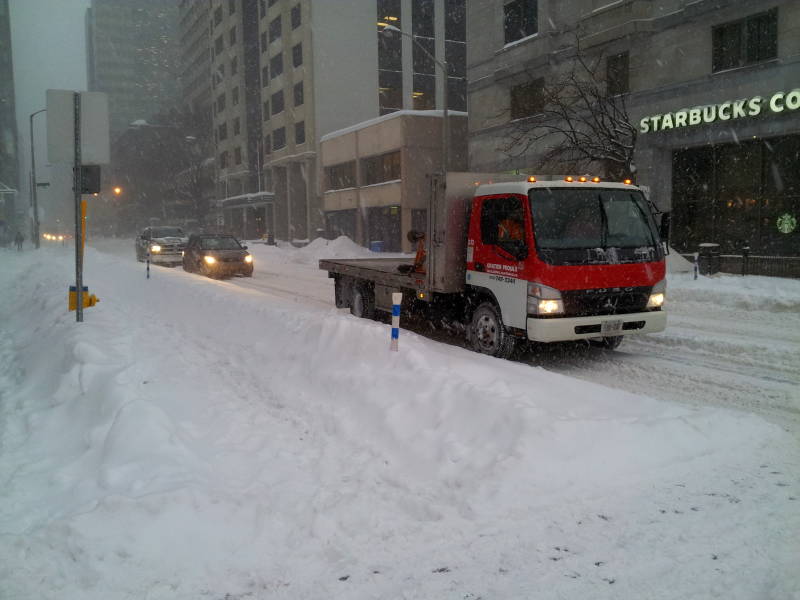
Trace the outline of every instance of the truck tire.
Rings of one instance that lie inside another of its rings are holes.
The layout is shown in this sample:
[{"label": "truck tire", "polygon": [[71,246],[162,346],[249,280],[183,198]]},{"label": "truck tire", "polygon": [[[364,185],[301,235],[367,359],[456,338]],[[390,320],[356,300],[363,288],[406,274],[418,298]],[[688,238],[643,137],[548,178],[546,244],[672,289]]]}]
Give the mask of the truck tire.
[{"label": "truck tire", "polygon": [[473,314],[468,329],[469,340],[473,349],[477,352],[501,358],[508,358],[512,353],[516,344],[516,340],[504,326],[499,308],[492,302],[484,302],[477,307]]},{"label": "truck tire", "polygon": [[588,339],[590,346],[600,348],[607,350],[614,350],[618,348],[622,341],[624,336],[606,336],[602,338]]},{"label": "truck tire", "polygon": [[353,288],[350,309],[351,314],[359,318],[374,319],[375,313],[375,306],[374,297],[371,290],[366,286],[362,285],[354,285]]},{"label": "truck tire", "polygon": [[335,277],[334,282],[335,304],[336,308],[346,308],[350,306],[349,295],[350,297],[350,287],[342,277]]}]

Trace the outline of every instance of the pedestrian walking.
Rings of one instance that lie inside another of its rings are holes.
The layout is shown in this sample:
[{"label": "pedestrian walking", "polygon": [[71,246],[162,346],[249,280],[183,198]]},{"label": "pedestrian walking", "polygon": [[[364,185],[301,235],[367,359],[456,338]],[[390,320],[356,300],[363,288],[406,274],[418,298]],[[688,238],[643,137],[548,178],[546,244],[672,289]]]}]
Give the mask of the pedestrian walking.
[{"label": "pedestrian walking", "polygon": [[17,231],[17,232],[14,239],[18,251],[22,251],[23,247],[24,240],[24,236],[21,231]]}]

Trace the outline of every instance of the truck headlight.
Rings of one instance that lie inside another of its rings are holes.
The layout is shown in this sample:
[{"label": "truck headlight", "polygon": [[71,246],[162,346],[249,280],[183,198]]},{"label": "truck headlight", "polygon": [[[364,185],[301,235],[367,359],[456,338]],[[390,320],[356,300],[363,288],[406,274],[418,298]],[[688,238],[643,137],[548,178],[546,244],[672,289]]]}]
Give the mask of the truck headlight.
[{"label": "truck headlight", "polygon": [[662,280],[653,286],[647,304],[647,308],[653,310],[660,309],[663,305],[665,300],[666,284],[666,280]]},{"label": "truck headlight", "polygon": [[154,244],[150,246],[150,252],[153,253],[160,253],[161,251],[161,246],[157,244]]},{"label": "truck headlight", "polygon": [[244,257],[244,262],[248,263],[252,263],[253,262],[253,258],[251,254],[250,256],[249,254]]},{"label": "truck headlight", "polygon": [[216,263],[216,259],[213,256],[207,255],[205,257],[204,255],[204,260],[208,265],[212,265]]},{"label": "truck headlight", "polygon": [[536,315],[555,315],[564,313],[563,301],[559,290],[534,282],[528,282],[527,314]]}]

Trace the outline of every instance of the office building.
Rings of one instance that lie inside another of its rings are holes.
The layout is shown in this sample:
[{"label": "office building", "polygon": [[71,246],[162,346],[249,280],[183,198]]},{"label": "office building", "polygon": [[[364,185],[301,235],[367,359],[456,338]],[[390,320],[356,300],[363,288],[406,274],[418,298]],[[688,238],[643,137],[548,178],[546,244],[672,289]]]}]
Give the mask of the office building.
[{"label": "office building", "polygon": [[[638,0],[567,0],[556,3],[533,0],[489,0],[468,4],[469,137],[470,168],[474,170],[524,170],[535,173],[547,151],[547,143],[537,143],[518,153],[505,143],[524,120],[534,123],[541,117],[543,87],[557,81],[575,63],[577,31],[582,55],[596,66],[596,74],[611,94],[623,96],[636,141],[632,173],[661,209],[673,211],[672,245],[682,252],[693,252],[704,242],[721,244],[722,253],[739,253],[748,245],[751,255],[800,256],[800,4],[790,0],[667,0],[657,3]],[[593,165],[601,172],[605,165]]]},{"label": "office building", "polygon": [[14,84],[8,0],[0,0],[0,243],[2,243],[11,235],[18,225],[17,220],[17,193],[19,182],[18,172],[19,168]]},{"label": "office building", "polygon": [[177,107],[179,95],[178,24],[178,0],[93,0],[86,14],[87,63],[88,86],[90,90],[108,93],[111,141],[135,121],[150,121],[157,115],[162,115]]},{"label": "office building", "polygon": [[[218,190],[226,222],[240,229],[253,219],[279,238],[304,242],[324,233],[326,208],[320,200],[318,151],[322,136],[395,111],[442,109],[447,84],[450,108],[459,112],[466,109],[465,1],[461,0],[350,0],[343,2],[300,0],[212,0],[212,77],[217,144]],[[448,77],[407,36],[381,33],[387,23],[417,37],[419,42],[439,63],[448,62]],[[251,137],[254,130],[260,132],[257,141]],[[253,65],[257,67],[253,86]]]}]

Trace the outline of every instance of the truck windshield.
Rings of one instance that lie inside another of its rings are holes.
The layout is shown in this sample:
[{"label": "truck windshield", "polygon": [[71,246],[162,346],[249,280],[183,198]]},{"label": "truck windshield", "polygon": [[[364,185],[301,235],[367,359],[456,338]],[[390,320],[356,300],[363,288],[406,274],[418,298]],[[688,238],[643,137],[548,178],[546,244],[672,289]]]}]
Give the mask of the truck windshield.
[{"label": "truck windshield", "polygon": [[644,262],[660,259],[662,253],[657,232],[648,205],[641,192],[619,189],[542,188],[531,190],[529,194],[537,249],[545,261],[555,264],[573,264],[627,262]]},{"label": "truck windshield", "polygon": [[156,238],[171,237],[186,237],[182,229],[178,227],[159,227],[157,228],[152,228],[151,233],[152,237]]}]

